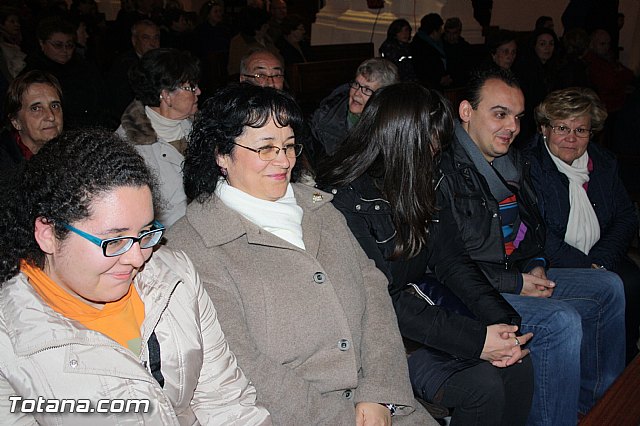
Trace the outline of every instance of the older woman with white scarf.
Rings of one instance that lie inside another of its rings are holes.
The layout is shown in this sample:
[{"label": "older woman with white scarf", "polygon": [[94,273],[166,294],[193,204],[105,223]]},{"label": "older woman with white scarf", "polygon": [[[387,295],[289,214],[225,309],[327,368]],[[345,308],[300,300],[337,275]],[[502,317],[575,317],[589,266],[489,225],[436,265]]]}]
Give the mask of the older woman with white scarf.
[{"label": "older woman with white scarf", "polygon": [[136,97],[122,115],[121,124],[116,133],[134,145],[136,149],[143,157],[148,165],[158,176],[160,183],[160,192],[164,202],[158,218],[167,228],[186,213],[187,199],[184,191],[182,173],[183,154],[186,147],[186,139],[191,129],[191,120],[198,108],[198,97],[201,92],[197,84],[200,74],[198,61],[187,52],[165,48],[148,51],[129,71],[129,80]]},{"label": "older woman with white scarf", "polygon": [[541,136],[537,144],[528,152],[531,163],[531,174],[537,193],[541,212],[547,226],[545,252],[551,267],[579,267],[610,270],[618,273],[624,282],[626,306],[627,363],[638,353],[636,343],[638,339],[640,319],[640,269],[627,255],[628,246],[637,230],[638,222],[633,205],[619,177],[617,163],[613,155],[597,144],[589,142],[594,133],[602,129],[607,113],[598,97],[592,90],[585,88],[570,88],[551,92],[536,109],[535,116]]}]

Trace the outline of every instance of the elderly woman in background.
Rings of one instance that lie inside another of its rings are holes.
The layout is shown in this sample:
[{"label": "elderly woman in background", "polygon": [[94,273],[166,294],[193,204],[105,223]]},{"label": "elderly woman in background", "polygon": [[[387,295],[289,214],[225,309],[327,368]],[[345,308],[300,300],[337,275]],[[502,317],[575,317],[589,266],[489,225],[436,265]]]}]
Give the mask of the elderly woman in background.
[{"label": "elderly woman in background", "polygon": [[[46,145],[2,191],[4,195],[3,214],[0,220],[0,337],[0,408],[5,422],[13,424],[85,424],[100,425],[127,424],[180,425],[271,425],[268,411],[255,404],[255,390],[239,368],[225,340],[212,303],[186,254],[162,247],[153,253],[165,230],[154,215],[154,176],[133,148],[112,134],[99,131],[68,133]],[[10,410],[10,406],[41,398],[47,399],[46,411]],[[138,407],[127,405],[117,414],[101,414],[96,410],[112,407],[115,401],[140,402]],[[52,413],[48,408],[59,400],[76,402],[71,410],[64,403]],[[80,414],[83,401],[91,401],[84,410],[95,414]]]},{"label": "elderly woman in background", "polygon": [[197,84],[200,76],[198,61],[187,52],[165,48],[148,51],[129,72],[129,80],[136,97],[122,115],[121,124],[116,133],[133,144],[160,179],[160,194],[166,203],[158,214],[159,220],[168,227],[185,214],[187,201],[183,186],[182,170],[183,154],[187,144],[186,139],[191,129],[192,119],[198,108],[198,97],[201,92]]},{"label": "elderly woman in background", "polygon": [[539,126],[540,134],[536,145],[528,152],[531,163],[531,174],[538,198],[538,204],[546,225],[546,236],[545,253],[552,267],[608,269],[619,274],[624,284],[626,304],[625,315],[628,363],[636,354],[640,320],[640,269],[627,255],[629,245],[638,228],[638,220],[632,203],[619,177],[617,163],[614,156],[596,143],[589,143],[593,134],[602,129],[607,113],[597,95],[591,89],[575,87],[551,92],[536,109],[536,120]]},{"label": "elderly woman in background", "polygon": [[507,30],[501,29],[492,36],[487,38],[486,45],[489,52],[489,58],[480,67],[494,67],[496,66],[502,69],[510,70],[516,58],[518,47],[516,41],[516,36],[514,32]]},{"label": "elderly woman in background", "polygon": [[393,84],[399,80],[398,69],[393,63],[383,58],[372,58],[361,63],[356,71],[354,80],[337,88],[321,102],[319,108],[314,112],[310,125],[316,146],[314,150],[316,154],[315,163],[325,155],[333,155],[347,135],[349,131],[357,121],[371,95],[379,88]]},{"label": "elderly woman in background", "polygon": [[24,73],[12,81],[5,98],[5,110],[10,126],[6,126],[0,133],[0,171],[5,171],[30,158],[35,154],[48,142],[59,135],[63,128],[62,90],[58,81],[55,77],[44,71],[35,70]]},{"label": "elderly woman in background", "polygon": [[169,244],[184,250],[192,257],[210,294],[214,296],[223,330],[243,369],[258,391],[258,402],[265,405],[278,425],[389,425],[394,414],[394,424],[436,424],[413,397],[409,382],[405,356],[384,276],[365,255],[340,214],[331,204],[331,195],[308,186],[290,182],[296,174],[296,160],[303,149],[296,137],[303,133],[303,114],[289,95],[275,89],[244,84],[223,89],[207,102],[195,121],[185,162],[185,186],[188,196],[195,200],[188,208],[186,216],[176,223],[168,235]]},{"label": "elderly woman in background", "polygon": [[[382,88],[372,96],[361,118],[339,151],[320,168],[317,181],[334,195],[332,202],[344,215],[351,230],[366,253],[389,279],[389,289],[402,335],[419,346],[409,357],[409,373],[414,390],[421,398],[453,409],[451,424],[469,426],[524,425],[528,417],[533,391],[533,372],[528,350],[521,348],[533,335],[517,333],[522,318],[487,281],[483,274],[467,256],[453,221],[447,220],[443,211],[436,208],[435,186],[438,172],[438,154],[453,136],[454,119],[447,101],[442,96],[415,83],[401,83]],[[433,306],[417,295],[424,289],[425,275],[430,268],[432,275],[461,296],[465,314],[459,313],[447,306]]]}]

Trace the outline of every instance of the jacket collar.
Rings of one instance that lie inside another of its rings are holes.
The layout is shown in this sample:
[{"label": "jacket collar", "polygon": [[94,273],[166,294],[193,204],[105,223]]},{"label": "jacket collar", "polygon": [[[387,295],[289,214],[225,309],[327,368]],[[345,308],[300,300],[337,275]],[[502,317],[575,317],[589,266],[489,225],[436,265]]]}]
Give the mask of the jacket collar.
[{"label": "jacket collar", "polygon": [[124,112],[121,118],[121,125],[129,142],[135,145],[150,145],[156,142],[157,138],[157,135],[152,126],[150,121],[145,112],[144,106],[139,100],[134,100],[129,105]]},{"label": "jacket collar", "polygon": [[[86,329],[83,325],[56,312],[44,302],[29,283],[27,277],[20,273],[4,284],[0,290],[0,317],[4,318],[9,335],[18,356],[25,356],[50,348],[74,344],[84,344],[92,346],[108,346],[120,349],[120,345],[97,331]],[[155,254],[135,279],[134,283],[145,306],[145,318],[140,336],[146,341],[157,324],[172,294],[180,279],[170,268],[160,266],[160,262],[154,261]]]},{"label": "jacket collar", "polygon": [[[223,245],[242,237],[246,238],[249,244],[263,245],[295,250],[302,250],[295,246],[264,230],[243,217],[220,201],[216,196],[211,196],[211,198],[203,203],[192,203],[187,210],[187,219],[201,237],[205,247],[214,247]],[[304,211],[302,222],[303,239],[307,252],[316,255],[319,247],[322,227],[322,217],[314,212],[330,202],[333,196],[317,189],[303,184],[292,184],[297,203]]]}]

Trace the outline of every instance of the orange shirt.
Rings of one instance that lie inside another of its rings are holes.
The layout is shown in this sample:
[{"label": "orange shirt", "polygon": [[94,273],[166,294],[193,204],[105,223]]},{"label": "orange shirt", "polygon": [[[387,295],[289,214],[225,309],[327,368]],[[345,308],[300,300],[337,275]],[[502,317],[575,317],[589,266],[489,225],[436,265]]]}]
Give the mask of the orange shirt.
[{"label": "orange shirt", "polygon": [[51,308],[60,314],[68,318],[79,322],[87,328],[104,334],[139,356],[141,349],[141,339],[140,330],[144,317],[144,305],[135,287],[131,284],[127,294],[118,301],[105,303],[101,309],[92,306],[69,293],[56,284],[44,271],[39,268],[22,261],[20,270],[29,278],[29,282],[36,291]]}]

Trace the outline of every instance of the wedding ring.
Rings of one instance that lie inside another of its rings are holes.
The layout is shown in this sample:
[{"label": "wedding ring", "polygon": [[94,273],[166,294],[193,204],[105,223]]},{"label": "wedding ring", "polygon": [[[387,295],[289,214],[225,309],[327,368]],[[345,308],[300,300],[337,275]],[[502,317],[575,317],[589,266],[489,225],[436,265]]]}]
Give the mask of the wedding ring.
[{"label": "wedding ring", "polygon": [[518,338],[516,337],[515,336],[516,346],[520,346],[521,344]]}]

